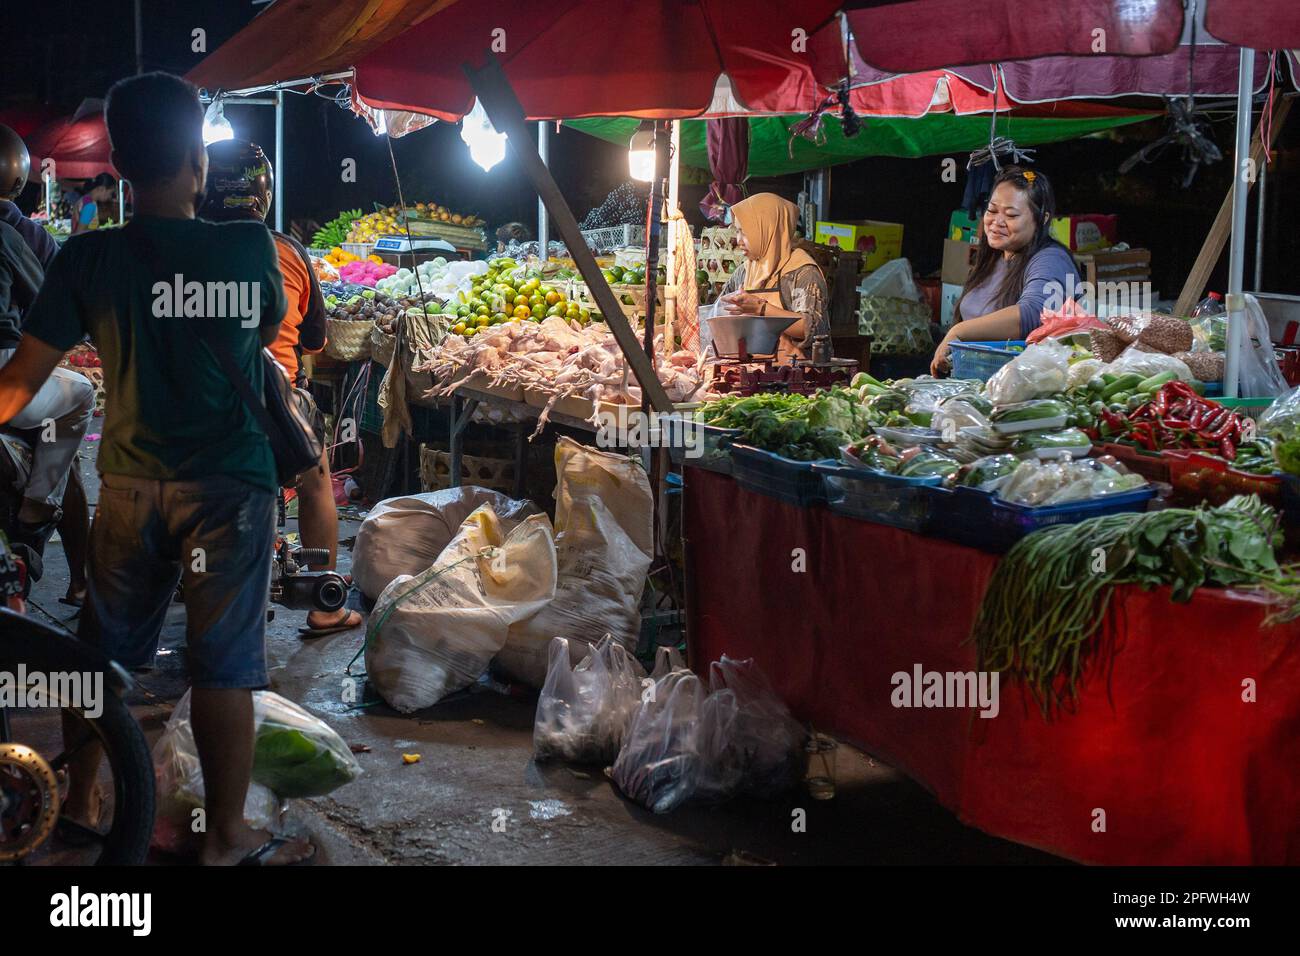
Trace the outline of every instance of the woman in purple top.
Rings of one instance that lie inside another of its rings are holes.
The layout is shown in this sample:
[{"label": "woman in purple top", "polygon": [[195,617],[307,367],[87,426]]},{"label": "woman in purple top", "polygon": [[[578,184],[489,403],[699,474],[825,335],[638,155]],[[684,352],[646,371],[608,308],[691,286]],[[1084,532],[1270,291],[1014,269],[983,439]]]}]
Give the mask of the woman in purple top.
[{"label": "woman in purple top", "polygon": [[1061,308],[1066,297],[1075,298],[1084,290],[1071,253],[1051,237],[1048,226],[1055,213],[1055,196],[1049,181],[1042,173],[1013,166],[1004,168],[996,178],[983,219],[983,233],[971,272],[955,308],[955,321],[934,353],[930,370],[935,376],[950,367],[949,344],[953,341],[990,341],[1023,338],[1040,325],[1043,307]]}]

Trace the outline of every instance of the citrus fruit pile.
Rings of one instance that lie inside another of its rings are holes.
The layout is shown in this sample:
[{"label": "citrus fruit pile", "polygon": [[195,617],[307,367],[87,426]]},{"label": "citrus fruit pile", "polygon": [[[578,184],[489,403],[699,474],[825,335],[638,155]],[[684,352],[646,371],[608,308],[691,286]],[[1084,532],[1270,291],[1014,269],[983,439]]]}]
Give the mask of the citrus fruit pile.
[{"label": "citrus fruit pile", "polygon": [[548,317],[556,317],[586,325],[592,321],[592,313],[556,289],[544,286],[536,274],[531,275],[512,258],[502,257],[489,261],[487,272],[474,277],[469,291],[460,291],[442,307],[442,314],[457,317],[450,330],[454,334],[470,337],[483,328],[515,320],[539,322]]}]

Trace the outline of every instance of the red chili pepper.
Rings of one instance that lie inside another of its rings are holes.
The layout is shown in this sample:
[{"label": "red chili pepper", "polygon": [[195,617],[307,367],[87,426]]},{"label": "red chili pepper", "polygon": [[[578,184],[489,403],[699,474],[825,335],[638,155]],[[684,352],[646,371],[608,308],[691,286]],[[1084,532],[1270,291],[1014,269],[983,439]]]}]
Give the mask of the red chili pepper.
[{"label": "red chili pepper", "polygon": [[1213,432],[1209,436],[1213,441],[1217,441],[1229,436],[1237,425],[1239,421],[1238,416],[1229,410],[1223,422],[1217,425]]},{"label": "red chili pepper", "polygon": [[1157,394],[1153,404],[1156,415],[1164,415],[1169,408],[1170,400],[1170,393],[1162,389]]},{"label": "red chili pepper", "polygon": [[1236,460],[1236,446],[1231,438],[1224,437],[1221,441],[1219,446],[1222,456],[1230,461]]}]

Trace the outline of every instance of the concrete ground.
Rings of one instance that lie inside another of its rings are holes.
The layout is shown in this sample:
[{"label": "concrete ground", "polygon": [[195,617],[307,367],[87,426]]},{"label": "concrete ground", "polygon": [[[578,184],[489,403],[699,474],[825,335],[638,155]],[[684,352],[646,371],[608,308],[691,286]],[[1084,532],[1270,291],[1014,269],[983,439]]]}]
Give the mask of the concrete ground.
[{"label": "concrete ground", "polygon": [[[363,647],[363,629],[304,642],[297,634],[306,613],[278,609],[267,637],[272,689],[324,717],[357,750],[364,775],[325,798],[291,801],[286,819],[291,829],[308,832],[319,847],[318,864],[705,864],[757,862],[784,864],[1024,864],[1062,861],[963,826],[922,788],[873,757],[843,745],[839,750],[837,795],[832,801],[815,801],[801,791],[773,804],[743,799],[720,807],[688,807],[657,816],[622,798],[600,768],[537,763],[531,758],[535,692],[496,689],[486,682],[413,716],[400,715],[383,704],[344,703],[348,664]],[[141,690],[130,700],[152,744],[186,686],[183,660],[184,610],[178,603],[169,613],[155,670],[140,677]],[[31,613],[75,631],[74,610],[57,602],[67,588],[67,565],[57,539],[47,551],[45,577],[32,592]],[[92,506],[97,497],[93,442],[85,443],[80,464]],[[349,543],[359,525],[356,519],[342,522],[340,540]],[[798,833],[792,823],[797,808],[806,810],[806,828]],[[348,548],[340,547],[340,571],[348,571]],[[418,763],[404,764],[402,754],[420,754]],[[158,864],[177,863],[174,857],[156,854]]]}]

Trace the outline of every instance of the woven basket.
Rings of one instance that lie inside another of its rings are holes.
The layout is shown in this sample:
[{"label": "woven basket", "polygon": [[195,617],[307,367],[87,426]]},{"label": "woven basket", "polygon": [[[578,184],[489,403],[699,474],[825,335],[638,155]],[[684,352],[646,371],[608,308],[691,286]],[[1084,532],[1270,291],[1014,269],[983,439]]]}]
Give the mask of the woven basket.
[{"label": "woven basket", "polygon": [[[483,487],[513,495],[515,480],[515,462],[511,459],[505,459],[462,455],[461,468],[461,485]],[[420,473],[424,491],[435,491],[450,488],[450,453],[420,445]]]},{"label": "woven basket", "polygon": [[371,359],[385,367],[389,367],[393,358],[396,342],[396,334],[384,332],[377,324],[373,326],[370,338],[371,342]]},{"label": "woven basket", "polygon": [[375,323],[370,320],[355,321],[329,318],[327,322],[327,343],[324,350],[325,354],[343,361],[357,361],[367,358],[371,353],[371,333]]}]

